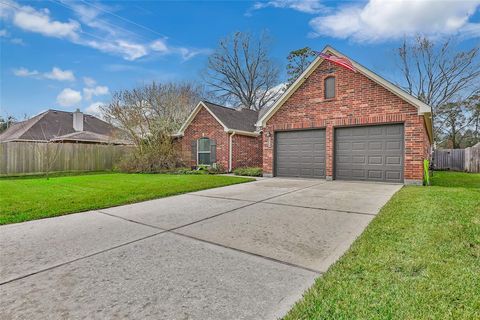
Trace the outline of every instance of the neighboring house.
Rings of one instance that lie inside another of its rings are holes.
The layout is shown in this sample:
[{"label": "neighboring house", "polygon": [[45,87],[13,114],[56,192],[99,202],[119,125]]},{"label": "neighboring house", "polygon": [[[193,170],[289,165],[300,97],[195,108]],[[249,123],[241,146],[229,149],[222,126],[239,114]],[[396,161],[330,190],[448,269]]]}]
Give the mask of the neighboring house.
[{"label": "neighboring house", "polygon": [[[263,166],[264,176],[302,177],[330,179],[380,181],[421,184],[423,177],[423,160],[429,158],[432,135],[431,108],[419,100],[356,62],[352,61],[357,73],[317,57],[303,73],[268,110],[263,110],[254,121],[255,112],[246,110],[239,111],[204,102],[199,103],[178,134],[184,159],[188,159],[192,165],[219,163],[230,171],[239,166]],[[340,57],[346,57],[331,47],[327,47],[322,51]]]},{"label": "neighboring house", "polygon": [[115,144],[131,144],[127,141],[122,139],[122,131],[116,128],[110,124],[92,115],[84,114],[77,109],[75,112],[70,112],[55,110],[49,110],[22,122],[17,122],[0,134],[0,142],[53,142],[76,143]]}]

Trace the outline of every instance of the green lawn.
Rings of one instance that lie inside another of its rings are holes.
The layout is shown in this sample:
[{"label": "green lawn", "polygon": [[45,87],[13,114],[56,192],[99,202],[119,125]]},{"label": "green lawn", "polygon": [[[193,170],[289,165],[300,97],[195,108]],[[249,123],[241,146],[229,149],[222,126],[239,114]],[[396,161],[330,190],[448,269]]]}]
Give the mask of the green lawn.
[{"label": "green lawn", "polygon": [[345,255],[324,274],[294,307],[284,319],[480,319],[480,174],[471,174],[447,172],[434,172],[431,187],[408,186],[401,189],[383,209]]},{"label": "green lawn", "polygon": [[174,195],[189,192],[250,181],[254,179],[225,176],[201,175],[140,174],[128,174],[115,173],[111,174],[97,174],[54,177],[48,180],[44,178],[6,178],[0,179],[0,224],[13,223],[62,215],[71,213],[96,209]]}]

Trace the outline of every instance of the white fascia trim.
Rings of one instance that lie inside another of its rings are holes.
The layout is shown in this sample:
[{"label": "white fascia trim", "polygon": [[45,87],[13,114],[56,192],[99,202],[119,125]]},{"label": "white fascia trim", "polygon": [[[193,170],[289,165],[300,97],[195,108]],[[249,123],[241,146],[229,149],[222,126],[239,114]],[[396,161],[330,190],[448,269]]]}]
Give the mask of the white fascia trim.
[{"label": "white fascia trim", "polygon": [[230,134],[244,135],[247,136],[257,137],[261,134],[258,132],[253,132],[238,130],[232,129],[228,129],[224,131]]},{"label": "white fascia trim", "polygon": [[9,139],[7,140],[1,140],[0,143],[15,142],[30,142],[43,143],[47,143],[50,141],[48,140],[43,140],[25,139]]},{"label": "white fascia trim", "polygon": [[[402,99],[417,107],[419,116],[431,112],[431,107],[398,87],[390,82],[371,71],[327,45],[322,51],[324,53],[329,52],[339,57],[344,57],[350,60],[357,71],[378,84],[382,86]],[[301,75],[297,79],[284,93],[277,101],[271,109],[260,119],[258,121],[256,125],[258,127],[264,127],[266,123],[275,113],[282,104],[289,98],[317,67],[324,59],[317,57]]]}]

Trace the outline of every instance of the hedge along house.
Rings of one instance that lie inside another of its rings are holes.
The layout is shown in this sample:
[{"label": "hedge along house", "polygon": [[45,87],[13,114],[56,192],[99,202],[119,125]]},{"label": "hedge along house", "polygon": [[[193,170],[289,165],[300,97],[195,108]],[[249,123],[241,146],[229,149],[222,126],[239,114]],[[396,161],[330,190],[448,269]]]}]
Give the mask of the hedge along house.
[{"label": "hedge along house", "polygon": [[205,101],[201,101],[194,109],[176,135],[182,159],[186,163],[193,167],[204,165],[212,165],[229,172],[238,167],[262,167],[262,135],[255,130],[255,124],[258,119],[258,112],[246,109],[238,110],[222,106]]},{"label": "hedge along house", "polygon": [[[303,73],[259,119],[257,123],[257,130],[263,132],[263,171],[266,176],[307,177],[333,179],[382,181],[421,184],[423,177],[423,160],[428,159],[432,140],[431,108],[427,105],[381,77],[355,62],[350,60],[357,72],[346,69],[318,56]],[[328,45],[322,52],[338,57],[346,57]]]}]

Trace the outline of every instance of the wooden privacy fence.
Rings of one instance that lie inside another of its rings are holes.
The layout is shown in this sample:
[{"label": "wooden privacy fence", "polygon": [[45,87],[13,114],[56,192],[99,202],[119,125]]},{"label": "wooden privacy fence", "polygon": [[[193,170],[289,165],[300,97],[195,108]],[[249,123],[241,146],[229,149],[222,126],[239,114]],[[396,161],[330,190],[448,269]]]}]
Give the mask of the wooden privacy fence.
[{"label": "wooden privacy fence", "polygon": [[433,163],[434,169],[442,170],[464,171],[477,173],[480,172],[480,142],[476,145],[465,149],[439,149],[434,151],[433,158]]},{"label": "wooden privacy fence", "polygon": [[0,176],[39,174],[47,172],[94,171],[110,170],[114,168],[115,164],[128,152],[132,150],[132,146],[76,143],[51,143],[29,142],[7,142],[5,143],[0,143]]},{"label": "wooden privacy fence", "polygon": [[465,171],[469,172],[480,173],[480,143],[477,143],[475,146],[471,147],[465,149]]}]

